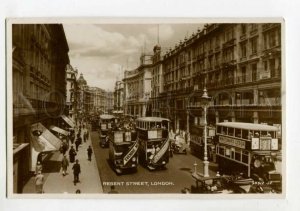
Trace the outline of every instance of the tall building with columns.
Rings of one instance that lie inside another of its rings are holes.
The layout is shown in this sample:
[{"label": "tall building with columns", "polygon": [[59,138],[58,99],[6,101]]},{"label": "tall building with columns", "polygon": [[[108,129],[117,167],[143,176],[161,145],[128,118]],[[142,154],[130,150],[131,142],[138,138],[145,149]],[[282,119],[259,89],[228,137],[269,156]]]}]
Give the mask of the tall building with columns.
[{"label": "tall building with columns", "polygon": [[152,54],[142,54],[140,58],[140,65],[136,69],[129,71],[125,71],[123,80],[124,84],[124,94],[125,100],[124,104],[125,110],[125,114],[130,116],[139,117],[146,116],[148,110],[150,105],[149,101],[151,92],[152,67]]}]

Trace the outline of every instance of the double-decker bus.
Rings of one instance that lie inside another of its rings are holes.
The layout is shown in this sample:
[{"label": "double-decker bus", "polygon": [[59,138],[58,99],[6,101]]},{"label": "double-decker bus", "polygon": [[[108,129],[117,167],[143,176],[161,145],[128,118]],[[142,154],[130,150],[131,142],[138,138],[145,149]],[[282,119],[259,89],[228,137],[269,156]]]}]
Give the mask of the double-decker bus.
[{"label": "double-decker bus", "polygon": [[100,146],[104,148],[104,147],[108,147],[109,143],[109,133],[112,129],[114,125],[115,117],[115,116],[107,114],[102,114],[104,115],[100,115],[100,119],[99,123],[100,127]]},{"label": "double-decker bus", "polygon": [[[191,153],[201,158],[202,160],[204,157],[204,126],[200,125],[192,125],[190,129],[190,145]],[[208,156],[208,160],[213,161],[214,161],[215,147],[214,139],[215,137],[215,127],[211,126],[207,126],[207,146]]]},{"label": "double-decker bus", "polygon": [[109,152],[109,159],[111,163],[113,168],[116,172],[117,174],[121,174],[122,173],[126,170],[131,169],[137,170],[138,162],[138,155],[137,157],[138,149],[137,132],[134,130],[119,129],[121,130],[115,130],[110,134],[111,138],[110,137]]},{"label": "double-decker bus", "polygon": [[169,119],[157,117],[141,117],[136,120],[136,128],[138,133],[139,145],[139,162],[145,166],[150,170],[154,170],[156,169],[165,167],[169,160],[169,140],[168,135],[169,123]]},{"label": "double-decker bus", "polygon": [[278,137],[278,127],[260,124],[236,122],[224,122],[220,123],[217,123],[217,128],[216,132],[217,138],[216,152],[217,156],[217,160],[219,167],[219,171],[224,174],[239,174],[249,178],[250,177],[256,181],[260,181],[272,183],[274,185],[278,184],[276,188],[281,190],[281,144]]}]

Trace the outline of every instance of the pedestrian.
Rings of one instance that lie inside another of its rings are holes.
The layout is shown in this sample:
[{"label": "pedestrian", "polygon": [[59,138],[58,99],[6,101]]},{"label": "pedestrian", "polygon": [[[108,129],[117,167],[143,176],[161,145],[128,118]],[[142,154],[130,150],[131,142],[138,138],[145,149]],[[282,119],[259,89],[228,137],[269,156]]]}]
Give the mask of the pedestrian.
[{"label": "pedestrian", "polygon": [[86,131],[87,135],[87,139],[89,139],[89,130],[87,129]]},{"label": "pedestrian", "polygon": [[119,192],[115,190],[115,186],[113,184],[110,188],[112,189],[107,193],[112,194],[117,194]]},{"label": "pedestrian", "polygon": [[91,161],[91,158],[93,151],[90,145],[87,150],[88,156],[88,160]]},{"label": "pedestrian", "polygon": [[80,146],[82,144],[81,131],[77,134],[77,138],[79,141]]},{"label": "pedestrian", "polygon": [[81,182],[79,180],[79,175],[81,172],[80,164],[79,163],[78,159],[76,159],[76,163],[73,165],[72,170],[73,168],[74,182],[73,180],[74,184],[75,186],[77,182]]},{"label": "pedestrian", "polygon": [[61,160],[62,169],[62,173],[64,177],[67,173],[67,169],[69,165],[69,162],[66,156],[67,155],[64,155],[62,161]]},{"label": "pedestrian", "polygon": [[79,138],[81,137],[77,137],[76,141],[75,142],[76,150],[78,153],[78,148],[80,144],[80,139]]},{"label": "pedestrian", "polygon": [[40,170],[42,173],[42,165],[40,161],[38,161],[36,165],[36,169],[35,174],[36,176]]},{"label": "pedestrian", "polygon": [[86,142],[87,138],[87,134],[85,130],[84,131],[83,138],[84,136],[84,142]]},{"label": "pedestrian", "polygon": [[44,193],[43,189],[44,181],[44,175],[42,175],[41,171],[38,171],[37,176],[36,174],[35,181],[36,193]]},{"label": "pedestrian", "polygon": [[69,159],[72,164],[75,160],[75,157],[77,154],[73,146],[74,145],[72,145],[69,151]]}]

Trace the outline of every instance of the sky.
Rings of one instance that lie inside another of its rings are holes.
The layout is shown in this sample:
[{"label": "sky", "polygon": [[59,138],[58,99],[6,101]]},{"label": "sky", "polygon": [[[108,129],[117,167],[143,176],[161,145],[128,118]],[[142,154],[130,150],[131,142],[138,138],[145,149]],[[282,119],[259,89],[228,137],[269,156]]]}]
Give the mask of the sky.
[{"label": "sky", "polygon": [[113,91],[116,80],[123,80],[124,70],[132,70],[139,66],[139,59],[142,52],[153,53],[153,48],[158,42],[164,51],[170,48],[174,48],[175,44],[177,44],[186,37],[189,37],[199,29],[203,29],[203,24],[116,24],[63,24],[69,47],[69,53],[70,63],[73,67],[77,68],[79,73],[82,73],[89,86],[95,86],[106,90]]}]

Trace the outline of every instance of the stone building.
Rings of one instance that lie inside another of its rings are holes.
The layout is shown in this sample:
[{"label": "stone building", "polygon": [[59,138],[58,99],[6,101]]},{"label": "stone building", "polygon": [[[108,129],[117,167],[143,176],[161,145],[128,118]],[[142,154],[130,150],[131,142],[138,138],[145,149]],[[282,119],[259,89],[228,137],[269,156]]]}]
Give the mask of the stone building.
[{"label": "stone building", "polygon": [[152,69],[152,55],[148,54],[142,54],[140,58],[140,65],[134,70],[129,71],[125,71],[123,80],[124,84],[124,94],[125,100],[124,104],[125,110],[125,114],[130,116],[139,117],[146,116],[146,111],[150,105],[149,101],[151,92],[151,81],[152,77],[151,73]]},{"label": "stone building", "polygon": [[208,114],[208,120],[209,124],[214,124],[223,121],[235,121],[261,123],[276,124],[281,124],[281,25],[278,23],[253,23],[249,24],[208,24],[201,30],[177,44],[174,49],[170,49],[164,56],[163,62],[163,91],[157,99],[163,117],[167,117],[172,120],[174,128],[179,129],[189,130],[190,125],[201,124],[202,110],[199,98],[203,92],[203,87],[207,88],[209,96],[212,97]]},{"label": "stone building", "polygon": [[123,112],[124,96],[124,83],[121,81],[116,81],[115,85],[114,96],[114,111],[116,111]]},{"label": "stone building", "polygon": [[[66,66],[69,62],[68,53],[69,49],[62,24],[12,24],[12,70],[8,70],[8,74],[12,71],[13,87],[12,94],[13,104],[13,140],[8,140],[13,142],[13,189],[14,193],[18,193],[22,192],[23,186],[30,174],[34,169],[36,162],[34,156],[36,152],[33,143],[33,132],[36,131],[40,134],[47,127],[51,125],[59,125],[60,116],[64,113],[66,94]],[[43,148],[40,152],[46,151]],[[52,139],[46,141],[54,141]]]},{"label": "stone building", "polygon": [[78,89],[77,84],[77,77],[78,71],[68,64],[66,68],[66,72],[67,76],[66,81],[67,79],[66,92],[67,90],[66,103],[66,115],[69,116],[75,123],[77,120],[77,93]]}]

